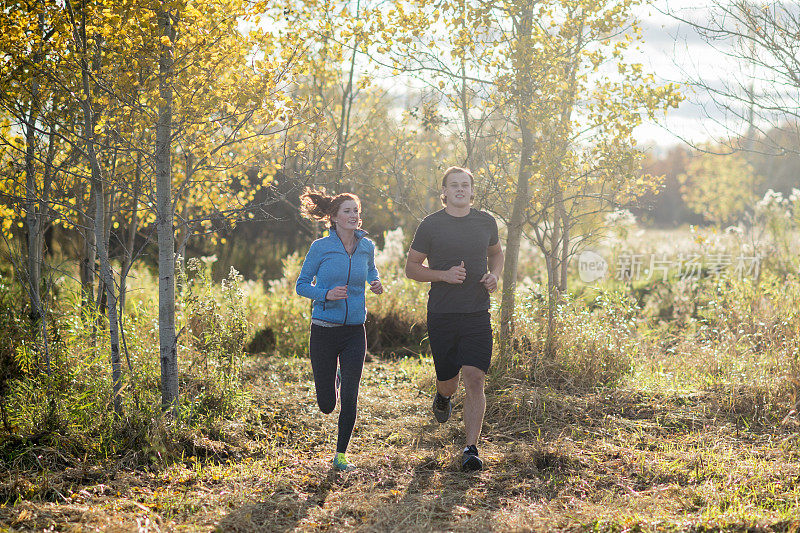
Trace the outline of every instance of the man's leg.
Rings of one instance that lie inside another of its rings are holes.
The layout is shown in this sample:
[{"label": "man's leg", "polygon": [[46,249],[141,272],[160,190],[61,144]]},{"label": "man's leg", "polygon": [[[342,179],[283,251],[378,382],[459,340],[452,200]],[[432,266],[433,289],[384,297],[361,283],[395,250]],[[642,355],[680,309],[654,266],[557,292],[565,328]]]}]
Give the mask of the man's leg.
[{"label": "man's leg", "polygon": [[456,391],[458,386],[459,380],[459,375],[457,375],[453,378],[445,381],[440,381],[437,379],[436,385],[438,393],[445,397],[451,397]]},{"label": "man's leg", "polygon": [[486,407],[486,400],[484,390],[485,378],[485,374],[481,369],[471,366],[463,366],[461,372],[465,390],[465,396],[463,410],[463,418],[465,426],[466,440],[466,446],[476,445],[480,434]]},{"label": "man's leg", "polygon": [[461,376],[465,389],[465,396],[463,414],[466,437],[466,445],[462,458],[462,469],[469,471],[482,469],[483,464],[478,455],[477,443],[480,434],[486,406],[486,400],[484,390],[486,372],[489,368],[491,360],[492,344],[491,326],[489,312],[466,317],[463,323],[462,335],[459,344],[459,352],[462,363]]},{"label": "man's leg", "polygon": [[437,392],[434,396],[432,408],[434,416],[439,423],[445,423],[449,418],[452,411],[452,405],[450,398],[455,392],[458,386],[460,369],[455,360],[457,356],[457,331],[454,327],[455,320],[452,316],[430,313],[427,320],[429,340],[435,368],[437,380],[436,384]]}]

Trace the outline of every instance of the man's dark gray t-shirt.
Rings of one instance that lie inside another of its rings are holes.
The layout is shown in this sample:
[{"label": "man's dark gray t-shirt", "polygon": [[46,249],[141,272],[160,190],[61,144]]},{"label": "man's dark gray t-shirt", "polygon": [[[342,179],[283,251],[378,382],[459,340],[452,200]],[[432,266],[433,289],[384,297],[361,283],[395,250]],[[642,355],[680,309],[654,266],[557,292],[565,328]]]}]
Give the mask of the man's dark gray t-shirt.
[{"label": "man's dark gray t-shirt", "polygon": [[488,247],[498,243],[498,229],[494,217],[482,211],[471,209],[467,216],[459,217],[451,216],[443,209],[424,218],[420,224],[412,241],[411,248],[426,255],[429,268],[436,270],[448,270],[464,261],[466,272],[466,278],[462,284],[451,284],[444,282],[432,282],[428,302],[428,311],[435,313],[469,313],[488,310],[490,306],[489,293],[479,279],[488,271],[487,259]]}]

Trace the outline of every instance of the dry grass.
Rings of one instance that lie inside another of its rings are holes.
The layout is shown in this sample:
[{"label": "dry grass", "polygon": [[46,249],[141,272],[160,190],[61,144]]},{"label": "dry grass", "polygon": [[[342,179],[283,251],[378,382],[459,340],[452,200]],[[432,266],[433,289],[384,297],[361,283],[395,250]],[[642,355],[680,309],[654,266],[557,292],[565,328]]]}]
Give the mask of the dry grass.
[{"label": "dry grass", "polygon": [[276,358],[255,360],[246,374],[261,407],[257,420],[246,421],[231,429],[231,437],[196,441],[197,454],[176,464],[135,471],[116,464],[85,466],[57,459],[55,450],[33,448],[28,451],[43,467],[16,468],[3,474],[5,488],[14,483],[21,497],[0,507],[0,530],[103,531],[522,531],[534,530],[689,531],[727,530],[782,531],[800,528],[800,448],[796,419],[782,421],[731,408],[728,392],[706,392],[682,395],[621,390],[574,394],[537,388],[509,379],[492,384],[481,450],[488,468],[478,474],[463,474],[457,467],[463,435],[458,394],[453,419],[440,427],[428,413],[432,371],[427,360],[376,361],[367,365],[362,382],[360,412],[350,454],[359,470],[341,475],[330,470],[337,415],[322,415],[315,405],[308,361]]}]

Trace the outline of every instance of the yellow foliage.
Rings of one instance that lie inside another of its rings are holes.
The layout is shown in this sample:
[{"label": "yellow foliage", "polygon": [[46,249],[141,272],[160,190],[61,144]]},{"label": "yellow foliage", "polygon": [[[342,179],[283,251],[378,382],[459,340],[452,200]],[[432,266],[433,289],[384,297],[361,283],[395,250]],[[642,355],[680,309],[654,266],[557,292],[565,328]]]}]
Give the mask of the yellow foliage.
[{"label": "yellow foliage", "polygon": [[679,176],[682,197],[691,210],[720,225],[732,223],[742,216],[746,208],[754,203],[757,198],[754,193],[755,185],[763,179],[756,174],[754,169],[742,154],[736,153],[723,155],[714,153],[715,147],[710,147],[708,152],[696,154],[687,165],[686,173]]}]

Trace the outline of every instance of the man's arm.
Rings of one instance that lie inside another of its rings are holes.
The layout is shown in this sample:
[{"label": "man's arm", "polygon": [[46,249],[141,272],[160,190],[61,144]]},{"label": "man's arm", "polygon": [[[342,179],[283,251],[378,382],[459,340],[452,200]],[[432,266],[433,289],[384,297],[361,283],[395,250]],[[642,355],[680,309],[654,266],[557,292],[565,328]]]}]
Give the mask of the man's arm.
[{"label": "man's arm", "polygon": [[462,261],[460,265],[454,266],[447,271],[433,270],[422,264],[427,257],[427,255],[410,248],[408,254],[405,269],[405,273],[407,277],[413,280],[423,282],[445,282],[453,284],[462,284],[466,276],[466,270]]},{"label": "man's arm", "polygon": [[504,264],[504,254],[499,242],[494,245],[488,247],[487,254],[489,272],[483,275],[480,281],[490,293],[497,289],[497,284],[502,273]]},{"label": "man's arm", "polygon": [[489,272],[495,275],[498,279],[502,273],[504,265],[504,254],[500,243],[499,242],[494,245],[489,246],[487,251]]}]

